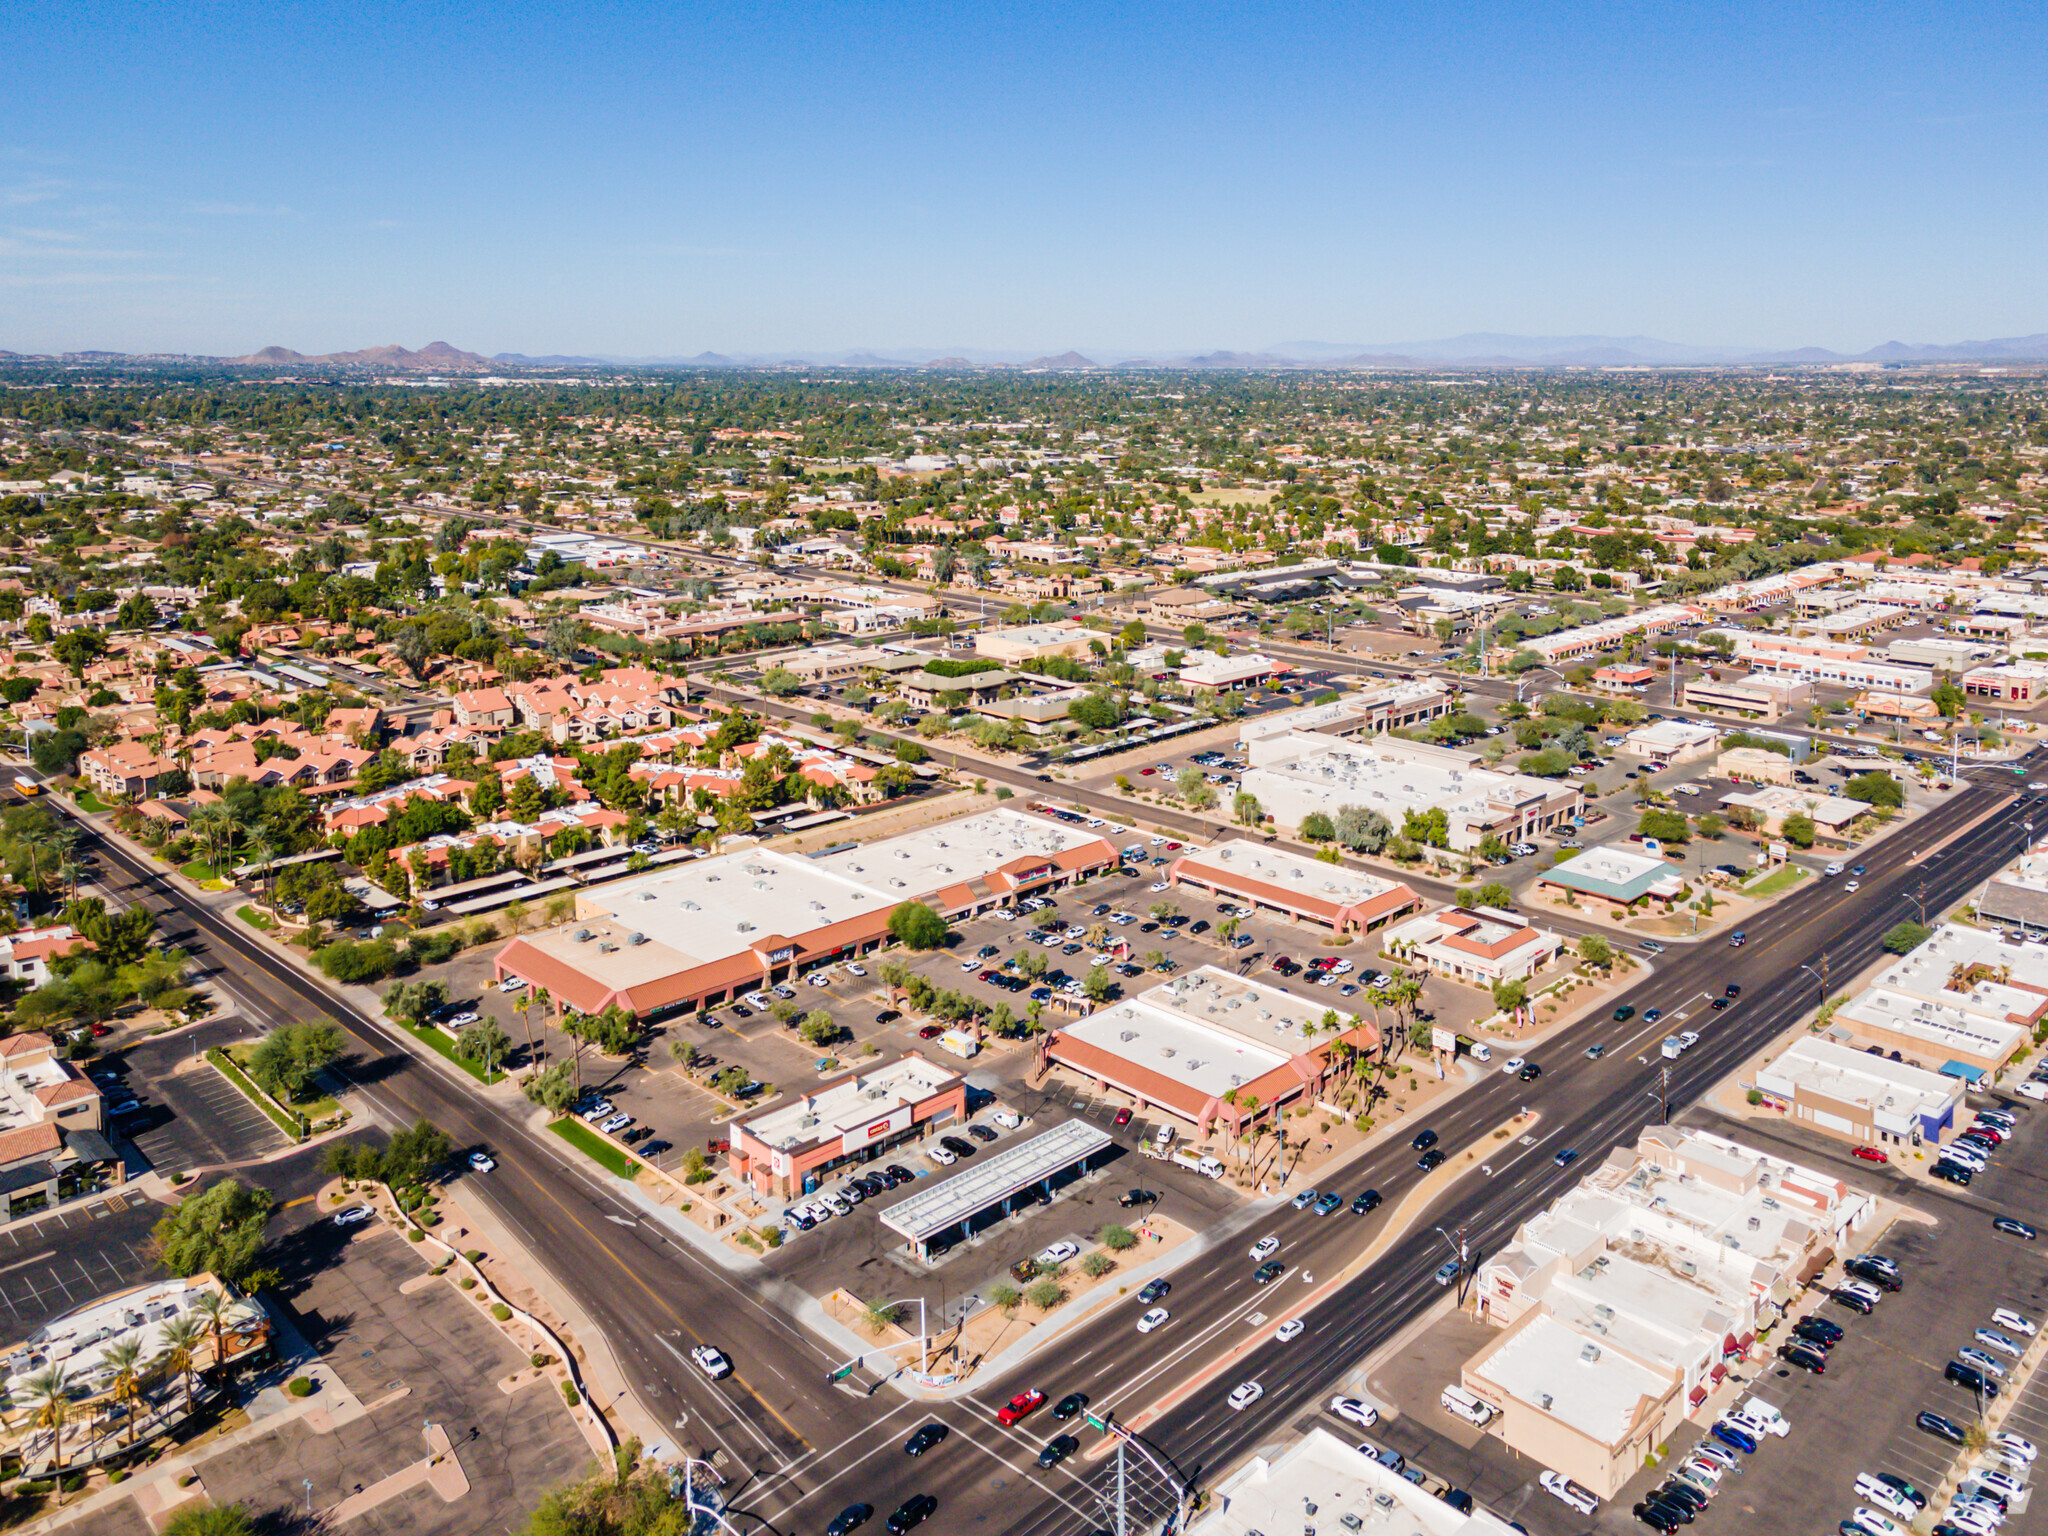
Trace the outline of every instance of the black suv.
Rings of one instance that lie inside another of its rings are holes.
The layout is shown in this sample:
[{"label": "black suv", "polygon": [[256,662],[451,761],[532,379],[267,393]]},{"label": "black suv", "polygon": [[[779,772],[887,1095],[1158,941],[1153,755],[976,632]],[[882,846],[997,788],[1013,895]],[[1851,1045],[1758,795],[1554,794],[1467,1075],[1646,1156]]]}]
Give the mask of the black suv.
[{"label": "black suv", "polygon": [[1998,1395],[1999,1383],[1977,1367],[1953,1360],[1946,1365],[1944,1373],[1945,1379],[1985,1399],[1992,1399]]},{"label": "black suv", "polygon": [[1353,1201],[1350,1208],[1353,1214],[1364,1214],[1378,1207],[1382,1202],[1380,1192],[1375,1189],[1369,1189],[1359,1194]]},{"label": "black suv", "polygon": [[903,1536],[930,1517],[937,1507],[937,1498],[927,1494],[920,1494],[908,1499],[887,1518],[886,1525],[892,1536]]},{"label": "black suv", "polygon": [[1841,1340],[1844,1332],[1840,1327],[1819,1318],[1806,1318],[1793,1325],[1790,1331],[1791,1337],[1825,1351]]},{"label": "black suv", "polygon": [[978,1150],[974,1143],[956,1135],[948,1135],[940,1137],[940,1145],[960,1157],[972,1157]]},{"label": "black suv", "polygon": [[1888,1293],[1901,1291],[1902,1283],[1894,1271],[1859,1257],[1845,1261],[1844,1269],[1847,1274],[1875,1285]]},{"label": "black suv", "polygon": [[1425,1129],[1417,1134],[1411,1141],[1411,1149],[1418,1151],[1423,1151],[1435,1146],[1439,1138],[1437,1133],[1433,1130]]},{"label": "black suv", "polygon": [[935,1421],[921,1426],[905,1443],[904,1450],[908,1456],[921,1456],[927,1450],[940,1443],[948,1434],[947,1427]]}]

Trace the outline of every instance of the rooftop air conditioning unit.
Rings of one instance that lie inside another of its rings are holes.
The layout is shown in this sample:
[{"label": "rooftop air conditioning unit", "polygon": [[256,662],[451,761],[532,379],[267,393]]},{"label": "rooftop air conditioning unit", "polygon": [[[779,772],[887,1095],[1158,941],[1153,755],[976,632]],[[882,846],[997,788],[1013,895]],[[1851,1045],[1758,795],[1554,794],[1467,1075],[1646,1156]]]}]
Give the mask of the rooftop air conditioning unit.
[{"label": "rooftop air conditioning unit", "polygon": [[593,936],[590,930],[586,928],[577,930],[572,936],[574,942],[580,943],[589,941]]},{"label": "rooftop air conditioning unit", "polygon": [[615,951],[618,946],[610,941],[600,942],[599,947],[600,952],[607,953]]},{"label": "rooftop air conditioning unit", "polygon": [[648,941],[647,937],[641,933],[636,932],[628,935],[626,942],[631,946],[645,945]]},{"label": "rooftop air conditioning unit", "polygon": [[1552,1395],[1548,1393],[1538,1394],[1538,1405],[1540,1409],[1547,1412],[1551,1409],[1554,1400]]}]

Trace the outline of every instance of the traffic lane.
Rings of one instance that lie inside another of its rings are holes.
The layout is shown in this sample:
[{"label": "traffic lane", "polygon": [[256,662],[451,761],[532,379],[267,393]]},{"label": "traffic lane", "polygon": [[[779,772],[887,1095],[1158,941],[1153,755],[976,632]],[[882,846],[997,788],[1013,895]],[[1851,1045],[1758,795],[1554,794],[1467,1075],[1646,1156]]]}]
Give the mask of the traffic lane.
[{"label": "traffic lane", "polygon": [[[623,1233],[640,1231],[639,1217],[610,1196],[593,1171],[563,1163],[533,1141],[523,1125],[424,1066],[344,1000],[317,987],[203,908],[182,908],[180,893],[138,869],[154,901],[180,907],[195,925],[194,939],[217,964],[232,954],[239,987],[255,1003],[254,1014],[277,1019],[304,1017],[309,1008],[335,1017],[366,1048],[374,1081],[356,1089],[393,1125],[428,1118],[459,1145],[489,1146],[499,1159],[499,1176],[488,1188],[501,1216],[526,1239],[531,1251],[580,1299],[608,1340],[649,1339],[688,1327],[682,1310],[654,1282],[718,1281],[712,1266],[683,1248],[631,1242]],[[804,1436],[789,1423],[793,1416],[829,1431],[835,1405],[823,1404],[805,1388],[813,1361],[798,1357],[790,1337],[763,1327],[768,1308],[742,1308],[739,1324],[762,1359],[776,1358],[787,1390],[771,1386],[775,1407],[764,1397],[753,1397],[754,1428],[788,1455],[802,1446]],[[677,1367],[649,1358],[651,1381],[638,1382],[672,1404],[691,1390],[695,1366]],[[126,851],[106,841],[109,857],[127,861]]]}]

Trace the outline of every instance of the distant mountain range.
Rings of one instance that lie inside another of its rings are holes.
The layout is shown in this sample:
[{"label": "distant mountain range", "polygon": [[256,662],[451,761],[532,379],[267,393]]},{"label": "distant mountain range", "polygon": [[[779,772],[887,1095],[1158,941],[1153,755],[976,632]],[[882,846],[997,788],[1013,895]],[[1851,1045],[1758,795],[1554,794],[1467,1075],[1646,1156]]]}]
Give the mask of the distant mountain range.
[{"label": "distant mountain range", "polygon": [[91,351],[28,355],[0,350],[0,363],[67,362],[189,362],[276,369],[338,369],[427,374],[490,373],[511,369],[684,368],[791,368],[1119,370],[1425,369],[1515,367],[1738,367],[1871,364],[2048,362],[2048,333],[1945,344],[1909,344],[1891,341],[1854,355],[1813,347],[1784,350],[1699,346],[1642,336],[1531,336],[1495,333],[1470,333],[1445,339],[1389,344],[1300,341],[1280,343],[1256,352],[1222,350],[1129,357],[1105,365],[1094,358],[1117,356],[1113,348],[1042,355],[963,348],[913,348],[791,354],[716,353],[648,356],[502,353],[487,357],[438,341],[414,351],[396,344],[313,356],[277,345],[232,358]]}]

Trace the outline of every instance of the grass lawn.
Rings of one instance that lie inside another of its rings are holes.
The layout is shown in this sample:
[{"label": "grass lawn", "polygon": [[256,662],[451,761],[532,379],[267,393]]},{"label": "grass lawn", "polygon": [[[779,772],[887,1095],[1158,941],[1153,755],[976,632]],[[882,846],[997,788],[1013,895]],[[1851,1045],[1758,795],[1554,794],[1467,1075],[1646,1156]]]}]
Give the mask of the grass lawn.
[{"label": "grass lawn", "polygon": [[550,1123],[550,1130],[619,1177],[631,1179],[640,1165],[637,1161],[579,1122],[572,1119],[561,1119]]},{"label": "grass lawn", "polygon": [[182,866],[180,871],[185,877],[211,889],[224,889],[226,883],[217,868],[203,860],[194,860]]},{"label": "grass lawn", "polygon": [[1743,887],[1743,894],[1759,898],[1773,896],[1787,890],[1806,874],[1804,868],[1796,864],[1788,863],[1754,883]]},{"label": "grass lawn", "polygon": [[399,1021],[386,1019],[386,1024],[405,1033],[449,1060],[480,1082],[493,1085],[505,1077],[503,1070],[495,1070],[487,1077],[480,1066],[454,1055],[452,1040],[442,1031],[436,1028],[417,1028]]},{"label": "grass lawn", "polygon": [[105,814],[112,809],[98,798],[94,792],[81,784],[73,793],[71,797],[77,805],[89,812]]},{"label": "grass lawn", "polygon": [[263,931],[272,931],[276,926],[275,921],[267,914],[250,905],[245,905],[237,909],[237,916],[251,926]]},{"label": "grass lawn", "polygon": [[[316,1121],[331,1117],[339,1113],[340,1107],[334,1099],[315,1090],[309,1097],[290,1104],[289,1108],[304,1114]],[[249,1070],[247,1060],[254,1047],[253,1043],[227,1047],[227,1052],[237,1067],[247,1074]]]}]

